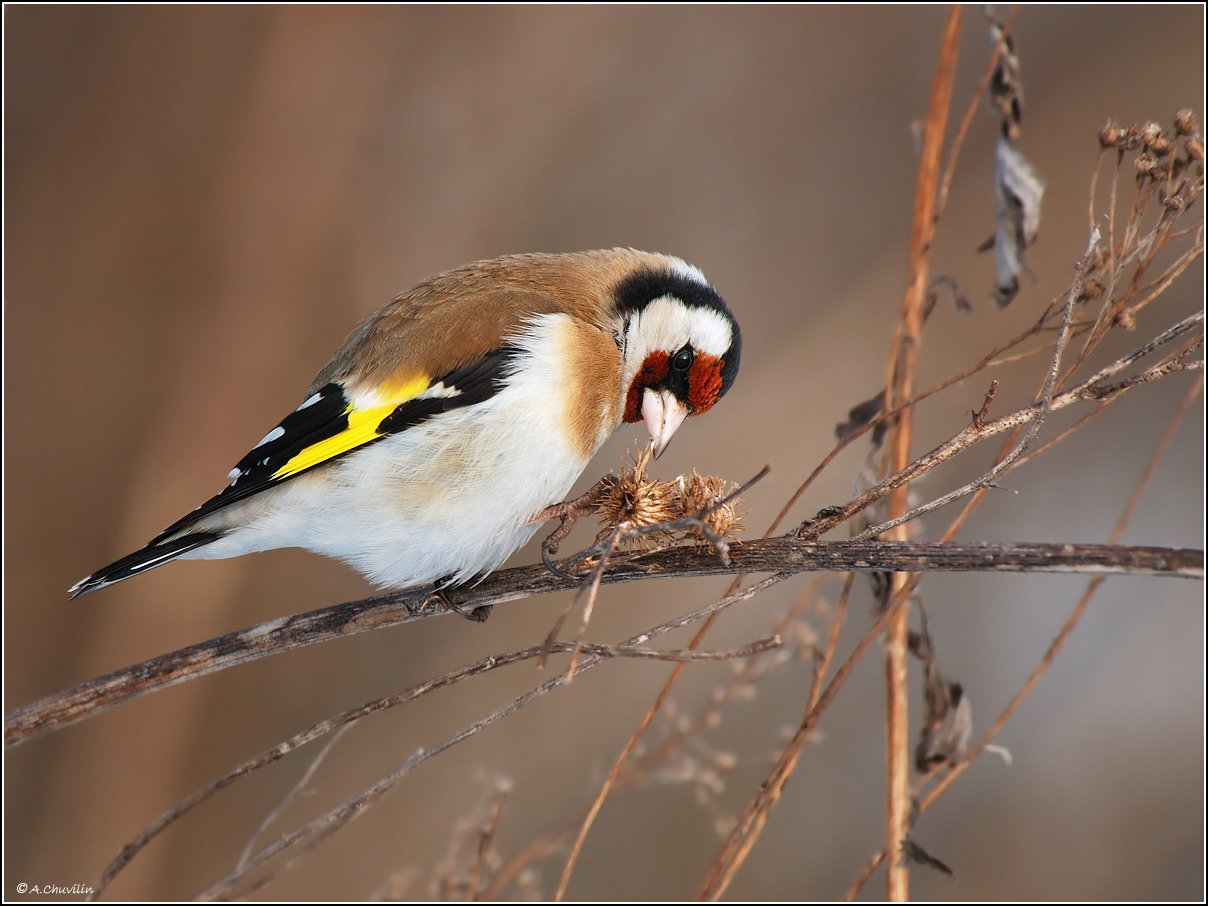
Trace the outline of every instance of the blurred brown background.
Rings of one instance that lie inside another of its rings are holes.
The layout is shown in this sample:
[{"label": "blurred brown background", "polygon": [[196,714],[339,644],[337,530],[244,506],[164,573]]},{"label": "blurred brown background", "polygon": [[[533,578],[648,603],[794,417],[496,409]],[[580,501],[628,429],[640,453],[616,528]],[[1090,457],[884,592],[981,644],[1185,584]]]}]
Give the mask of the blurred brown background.
[{"label": "blurred brown background", "polygon": [[[743,371],[732,393],[711,415],[687,425],[657,469],[665,477],[693,467],[741,481],[771,461],[774,474],[750,495],[752,531],[761,532],[786,496],[831,447],[835,422],[878,389],[903,286],[916,161],[911,124],[924,113],[944,9],[706,8],[94,8],[5,7],[5,710],[133,662],[264,620],[363,596],[371,590],[345,567],[296,550],[169,567],[75,603],[64,596],[73,581],[136,547],[221,487],[228,468],[299,399],[308,381],[360,316],[424,276],[478,257],[625,245],[677,254],[700,266],[731,303],[745,331]],[[1110,579],[1064,653],[1000,738],[1015,765],[986,757],[917,826],[915,838],[956,870],[958,882],[917,870],[913,894],[936,899],[1200,899],[1203,895],[1203,586],[1192,581]],[[21,883],[86,884],[129,837],[181,796],[314,720],[478,658],[540,641],[565,601],[546,598],[499,608],[485,627],[448,617],[285,655],[153,695],[9,752],[5,764],[5,898]],[[977,303],[972,317],[942,306],[927,327],[921,383],[938,381],[1030,322],[1065,285],[1087,238],[1087,189],[1104,120],[1169,122],[1180,106],[1204,113],[1202,7],[1024,8],[1016,29],[1025,89],[1022,148],[1050,183],[1031,278],[1010,310],[990,306],[993,260],[972,250],[993,229],[992,152],[997,126],[983,108],[971,131],[933,258],[934,271],[955,275]],[[607,664],[429,764],[264,893],[273,898],[363,898],[408,865],[420,869],[406,896],[429,897],[431,874],[495,774],[514,783],[496,840],[505,857],[588,801],[668,672],[667,664]],[[844,690],[730,893],[738,898],[835,898],[882,842],[883,674],[874,650]],[[1046,458],[1013,473],[962,533],[968,539],[1104,541],[1191,376],[1143,387]],[[964,684],[983,730],[1038,660],[1086,582],[1075,577],[934,577],[923,586],[943,668]],[[689,898],[721,841],[689,786],[669,784],[623,795],[603,809],[569,892],[573,898]],[[548,676],[527,663],[444,692],[354,728],[272,836]],[[189,897],[230,869],[249,836],[310,761],[304,752],[223,793],[150,847],[112,888],[117,898]],[[704,738],[738,759],[713,809],[736,813],[749,798],[805,700],[809,663],[783,668]],[[1203,546],[1203,417],[1198,402],[1136,512],[1126,542]],[[616,588],[604,593],[588,638],[614,642],[721,592],[722,579]],[[803,576],[730,613],[713,636],[715,648],[756,639],[807,583]],[[1126,350],[1203,303],[1200,263],[1112,349]],[[920,411],[919,452],[960,427],[986,388],[981,377]],[[963,111],[987,57],[982,14],[968,11],[955,104]],[[839,460],[793,514],[798,519],[848,497],[862,451]],[[729,668],[691,667],[676,697],[682,710],[704,701]],[[986,468],[988,448],[923,484],[922,493],[946,491]],[[1002,412],[1039,386],[1031,366],[1000,372]],[[621,430],[588,470],[584,486],[614,465],[638,433]],[[859,582],[844,644],[868,625],[869,590]],[[561,858],[540,862],[539,891],[552,895]],[[931,538],[947,523],[938,513],[922,527]]]}]

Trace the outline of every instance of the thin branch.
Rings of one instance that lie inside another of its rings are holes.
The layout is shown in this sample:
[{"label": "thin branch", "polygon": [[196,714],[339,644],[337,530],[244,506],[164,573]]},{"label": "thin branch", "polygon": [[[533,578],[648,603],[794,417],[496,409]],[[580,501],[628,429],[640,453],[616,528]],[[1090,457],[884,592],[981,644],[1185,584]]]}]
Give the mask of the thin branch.
[{"label": "thin branch", "polygon": [[[970,426],[931,451],[916,459],[905,469],[889,477],[841,507],[831,508],[804,524],[799,531],[800,537],[808,539],[817,538],[900,487],[955,456],[971,445],[986,438],[1030,423],[1040,412],[1040,405],[1033,405],[981,425]],[[1202,309],[1158,335],[1137,349],[1112,363],[1074,387],[1053,398],[1047,411],[1055,411],[1085,400],[1097,400],[1110,393],[1123,392],[1162,374],[1135,377],[1110,386],[1103,382],[1152,352],[1186,335],[1203,329],[1204,313]],[[852,540],[862,540],[884,530],[884,526],[876,526],[856,536]],[[1187,365],[1183,370],[1203,366]],[[915,510],[910,518],[915,518],[919,513]]]},{"label": "thin branch", "polygon": [[883,848],[872,856],[862,869],[853,883],[843,897],[845,902],[852,902],[877,868],[884,860],[885,852]]},{"label": "thin branch", "polygon": [[848,573],[844,578],[844,582],[836,605],[827,646],[821,659],[817,661],[806,706],[806,715],[802,717],[804,721],[812,709],[816,706],[822,691],[822,684],[836,651],[840,632],[846,612],[847,603],[854,584],[855,573]]},{"label": "thin branch", "polygon": [[935,208],[932,229],[933,234],[944,211],[956,165],[965,136],[974,117],[983,100],[1000,57],[1008,39],[1020,6],[1014,3],[1000,29],[999,40],[995,42],[986,66],[971,98],[969,104],[952,141],[947,163],[941,180],[939,193]]},{"label": "thin branch", "polygon": [[[721,564],[712,553],[688,546],[616,556],[601,581],[607,585],[653,578],[694,577],[771,572],[843,571],[872,572],[901,571],[1126,573],[1200,578],[1203,574],[1203,551],[1182,549],[1068,544],[881,542],[817,542],[787,536],[732,545],[730,565]],[[405,601],[422,599],[421,592],[400,592],[351,602],[268,623],[175,651],[103,676],[12,711],[5,719],[6,746],[13,746],[158,689],[199,678],[228,667],[381,626],[408,622],[448,612],[442,609],[408,611]],[[477,586],[456,594],[474,606],[500,603],[535,594],[567,590],[571,583],[549,575],[541,565],[499,571]]]},{"label": "thin branch", "polygon": [[722,896],[760,834],[771,808],[779,798],[811,733],[858,662],[908,599],[908,593],[895,595],[840,666],[811,709],[807,712],[794,736],[778,759],[774,768],[740,818],[710,868],[696,895],[699,900],[717,900]]},{"label": "thin branch", "polygon": [[[773,772],[761,787],[761,794],[751,806],[718,857],[699,894],[702,898],[717,898],[724,892],[766,821],[766,813],[774,804],[784,784],[794,768],[804,742],[805,721],[802,728]],[[1036,416],[1031,420],[1033,427],[1021,442],[1002,458],[992,475],[1000,474],[1015,463],[1036,437],[1043,414],[1052,410],[1054,401],[1052,395],[1059,371],[1061,354],[1069,337],[1073,302],[1081,295],[1080,282],[1084,277],[1098,236],[1093,233],[1087,250],[1075,272],[1075,279],[1063,310],[1063,319],[1039,401],[1035,406]],[[1102,371],[1069,393],[1089,392],[1104,375]],[[895,598],[905,600],[913,590],[913,583],[908,582],[896,591]],[[1166,343],[1187,331],[1176,328],[1166,332]],[[968,493],[987,486],[988,482],[982,481],[970,486]],[[869,537],[884,530],[885,525],[868,530]],[[979,412],[975,418],[975,430],[985,415]],[[1152,341],[1145,347],[1157,348]],[[1138,375],[1133,381],[1143,379],[1145,375]]]},{"label": "thin branch", "polygon": [[501,819],[503,807],[506,800],[507,793],[506,789],[499,791],[493,811],[486,825],[481,831],[473,873],[468,885],[467,902],[471,902],[476,899],[480,880],[496,833]]},{"label": "thin branch", "polygon": [[[1096,576],[1092,580],[1065,624],[1038,665],[1023,686],[983,737],[937,784],[919,804],[919,814],[932,804],[992,741],[1050,665],[1079,620],[1087,605],[1104,580],[1105,576]],[[1109,543],[1116,543],[1123,533],[1143,492],[1187,411],[1203,390],[1205,378],[1201,375],[1177,409],[1153,452],[1144,472],[1138,481],[1110,536]]]},{"label": "thin branch", "polygon": [[346,723],[335,733],[327,743],[311,761],[302,775],[283,799],[264,819],[246,843],[236,866],[237,870],[242,870],[254,851],[255,843],[272,824],[276,821],[289,805],[301,794],[330,752],[351,727],[352,723]]},{"label": "thin branch", "polygon": [[[1080,620],[1091,600],[1101,586],[1105,576],[1096,576],[1090,582],[1064,624],[1037,665],[1019,690],[979,741],[967,751],[961,759],[949,769],[917,804],[916,817],[926,811],[951,785],[989,746],[1050,666]],[[1110,537],[1111,543],[1119,540],[1142,493],[1190,406],[1203,390],[1204,380],[1202,374],[1183,400],[1158,443],[1143,474],[1137,483]],[[854,900],[877,866],[884,860],[886,850],[882,849],[871,858],[847,892],[844,899],[848,901]]]},{"label": "thin branch", "polygon": [[[227,897],[248,873],[284,851],[305,842],[310,846],[316,845],[344,826],[419,766],[540,697],[566,684],[566,674],[559,674],[460,730],[434,746],[419,750],[399,764],[393,770],[357,795],[280,838],[248,860],[244,870],[233,872],[199,895],[202,900]],[[781,573],[769,577],[739,592],[692,612],[661,624],[626,641],[623,646],[637,646],[666,633],[706,618],[753,596],[788,577],[789,573]],[[603,662],[605,658],[590,656],[581,660],[577,673],[581,674]]]},{"label": "thin branch", "polygon": [[[546,839],[568,830],[577,822],[580,826],[564,867],[555,900],[564,893],[585,840],[603,804],[622,781],[632,786],[636,777],[667,758],[681,742],[705,725],[711,709],[706,709],[697,719],[686,727],[677,727],[676,735],[644,758],[637,767],[625,772],[632,754],[662,708],[682,671],[682,667],[678,666],[671,673],[613,765],[593,800],[581,814],[573,817],[555,835],[547,835]],[[805,600],[811,599],[822,579],[816,579],[799,599],[797,605],[778,622],[776,633],[786,630],[793,615]],[[716,618],[711,616],[691,639],[690,649],[700,645]],[[509,864],[508,870],[514,873],[525,860],[533,858],[538,850],[527,849]],[[727,594],[733,593],[744,577],[740,573],[727,590]],[[744,674],[750,672],[754,662],[748,661],[743,667]]]},{"label": "thin branch", "polygon": [[528,863],[552,853],[560,845],[560,841],[578,824],[582,821],[586,813],[586,809],[581,809],[562,821],[560,825],[553,830],[533,839],[518,853],[511,858],[495,876],[481,898],[485,901],[498,901],[502,899],[502,893]]},{"label": "thin branch", "polygon": [[[560,902],[564,895],[583,845],[594,821],[626,764],[628,759],[660,710],[682,672],[684,665],[678,665],[666,679],[655,699],[616,760],[593,801],[584,813],[581,825],[564,867],[554,899]],[[702,532],[724,564],[730,565],[729,544],[714,533],[704,520],[709,513],[735,500],[750,487],[764,478],[770,471],[770,465],[766,465],[755,476],[719,501],[687,520],[678,520],[680,529],[695,529]],[[689,643],[689,649],[694,650],[700,645],[716,620],[716,616],[711,616],[703,623]],[[726,595],[734,594],[743,579],[741,572],[727,589]],[[638,531],[647,533],[656,531],[658,526]],[[765,534],[765,540],[775,529],[770,529]]]},{"label": "thin branch", "polygon": [[[1046,323],[1053,312],[1051,307],[1036,323],[1016,336],[983,355],[979,361],[960,372],[876,416],[842,439],[811,472],[789,498],[778,513],[764,537],[773,535],[790,511],[822,472],[849,446],[882,423],[894,419],[925,400],[953,386],[960,384],[970,377],[989,367],[996,367],[1022,358],[1044,353],[1051,348],[1048,344],[1015,356],[1002,359],[998,357],[1047,328]],[[829,522],[827,528],[833,527],[839,522]]]},{"label": "thin branch", "polygon": [[[392,695],[377,699],[318,722],[290,738],[254,756],[170,808],[133,838],[106,867],[92,885],[97,897],[142,849],[171,825],[218,792],[239,779],[334,731],[342,732],[356,722],[368,716],[414,700],[434,691],[512,664],[539,657],[548,652],[543,644],[484,658]],[[595,645],[587,646],[589,654],[599,660],[616,657],[660,659],[680,662],[726,660],[747,657],[779,646],[782,642],[777,635],[730,651],[704,652],[673,650],[655,650],[631,644],[615,646]],[[557,653],[571,653],[575,646],[570,642],[555,642],[552,650]],[[238,865],[240,869],[245,867],[250,854],[245,852]],[[262,825],[261,831],[271,823],[271,818]]]},{"label": "thin branch", "polygon": [[[583,641],[593,613],[602,577],[607,567],[610,556],[614,553],[616,546],[623,534],[623,528],[619,525],[610,538],[608,548],[600,557],[598,566],[592,570],[590,581],[587,585],[587,593],[579,628],[565,674],[568,684],[574,676],[583,646]],[[583,594],[582,590],[575,596],[577,600]]]},{"label": "thin branch", "polygon": [[[1059,376],[1061,358],[1069,339],[1072,313],[1075,302],[1082,294],[1084,282],[1100,237],[1098,229],[1093,229],[1085,253],[1076,266],[1074,279],[1069,290],[1058,335],[1054,343],[1050,365],[1026,433],[1020,442],[979,479],[927,504],[902,513],[893,519],[867,529],[854,536],[854,541],[877,537],[885,532],[983,488],[990,487],[1021,458],[1036,439],[1048,414],[1053,408],[1053,392]],[[971,431],[977,433],[985,428],[984,411],[975,415]]]},{"label": "thin branch", "polygon": [[[886,403],[914,396],[919,346],[921,341],[932,242],[934,238],[941,156],[954,86],[963,8],[956,4],[950,9],[933,80],[916,185],[909,264],[910,276],[889,361]],[[884,650],[886,683],[886,837],[889,850],[896,853],[904,843],[909,815],[909,753],[906,650],[908,604],[902,603],[887,624]],[[900,472],[911,460],[914,409],[907,410],[894,424],[885,462],[887,472]],[[773,785],[774,794],[765,796],[756,826],[750,830],[735,859],[717,884],[717,895],[724,891],[755,840],[784,782],[796,766],[797,754],[783,760],[784,781]],[[903,903],[908,898],[909,875],[903,859],[894,857],[888,879],[887,900]],[[892,518],[908,510],[906,484],[892,490],[888,502]],[[892,576],[893,587],[901,587],[909,577],[897,571]],[[892,536],[897,540],[907,540],[904,531]]]}]

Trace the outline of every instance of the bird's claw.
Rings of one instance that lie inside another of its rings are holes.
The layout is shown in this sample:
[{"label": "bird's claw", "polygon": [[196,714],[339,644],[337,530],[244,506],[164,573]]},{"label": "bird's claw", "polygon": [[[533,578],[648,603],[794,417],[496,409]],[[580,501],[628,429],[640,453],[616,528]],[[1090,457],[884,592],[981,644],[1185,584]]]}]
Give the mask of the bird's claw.
[{"label": "bird's claw", "polygon": [[426,595],[420,608],[426,609],[434,603],[439,604],[444,610],[454,612],[471,621],[481,623],[487,620],[492,610],[492,605],[486,604],[468,608],[453,601],[446,595],[438,582],[434,590]]},{"label": "bird's claw", "polygon": [[560,542],[566,538],[579,518],[596,509],[606,480],[602,479],[584,494],[577,498],[548,506],[529,519],[530,524],[542,522],[556,518],[561,520],[559,526],[543,541],[541,549],[543,563],[552,574],[565,580],[577,580],[576,576],[565,573],[554,564],[551,558],[557,553]]}]

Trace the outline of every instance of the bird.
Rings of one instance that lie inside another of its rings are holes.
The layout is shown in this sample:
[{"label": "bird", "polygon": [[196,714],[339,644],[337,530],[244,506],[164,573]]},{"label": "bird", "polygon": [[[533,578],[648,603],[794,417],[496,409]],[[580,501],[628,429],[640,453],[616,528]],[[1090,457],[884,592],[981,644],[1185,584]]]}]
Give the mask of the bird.
[{"label": "bird", "polygon": [[740,365],[740,328],[726,303],[697,267],[668,255],[616,248],[578,253],[512,255],[474,262],[425,279],[362,320],[310,384],[300,405],[262,438],[229,472],[225,488],[136,551],[82,579],[67,591],[74,599],[178,559],[221,559],[280,547],[299,547],[346,562],[378,587],[454,586],[489,575],[537,531],[540,513],[564,498],[598,449],[621,424],[644,421],[655,457],[662,454],[686,417],[706,412],[731,388]]}]

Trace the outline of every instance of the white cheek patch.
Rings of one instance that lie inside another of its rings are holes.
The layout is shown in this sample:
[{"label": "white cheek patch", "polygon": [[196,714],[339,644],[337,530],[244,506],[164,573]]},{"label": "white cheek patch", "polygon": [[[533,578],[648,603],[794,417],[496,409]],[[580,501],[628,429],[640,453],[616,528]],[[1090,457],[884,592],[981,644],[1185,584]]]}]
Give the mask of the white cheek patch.
[{"label": "white cheek patch", "polygon": [[732,323],[720,313],[712,309],[704,309],[696,308],[689,311],[691,323],[689,332],[691,343],[697,351],[720,358],[729,350],[733,341]]},{"label": "white cheek patch", "polygon": [[657,298],[631,319],[626,336],[628,348],[635,353],[640,349],[642,361],[649,352],[657,350],[672,353],[689,343],[698,351],[717,357],[723,355],[730,347],[732,340],[732,324],[720,313],[711,309],[689,307],[672,295]]}]

